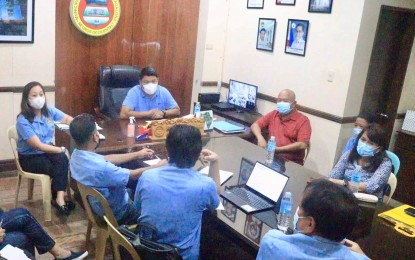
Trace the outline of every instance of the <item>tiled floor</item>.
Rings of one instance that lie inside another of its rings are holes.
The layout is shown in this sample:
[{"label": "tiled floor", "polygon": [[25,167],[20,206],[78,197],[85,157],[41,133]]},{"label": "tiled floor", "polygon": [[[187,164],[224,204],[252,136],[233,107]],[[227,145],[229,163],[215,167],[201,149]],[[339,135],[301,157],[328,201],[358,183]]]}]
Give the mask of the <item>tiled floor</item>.
[{"label": "tiled floor", "polygon": [[[35,181],[34,196],[32,201],[27,201],[27,179],[23,179],[19,194],[19,200],[18,207],[24,207],[30,211],[42,225],[49,235],[60,245],[70,250],[77,251],[85,250],[86,246],[85,242],[85,238],[87,227],[87,220],[86,215],[82,208],[77,204],[76,208],[70,216],[58,216],[56,211],[52,206],[52,221],[48,222],[44,221],[40,182]],[[3,178],[4,175],[1,172],[0,185],[1,189],[0,196],[0,207],[4,210],[8,210],[14,208],[15,190],[16,187],[17,177],[7,177]],[[95,233],[93,228],[92,235],[92,244],[88,247],[89,255],[88,259],[94,259],[94,245]],[[53,259],[52,255],[48,253],[36,256],[37,259]],[[112,260],[110,247],[108,247],[106,259],[107,258]]]}]

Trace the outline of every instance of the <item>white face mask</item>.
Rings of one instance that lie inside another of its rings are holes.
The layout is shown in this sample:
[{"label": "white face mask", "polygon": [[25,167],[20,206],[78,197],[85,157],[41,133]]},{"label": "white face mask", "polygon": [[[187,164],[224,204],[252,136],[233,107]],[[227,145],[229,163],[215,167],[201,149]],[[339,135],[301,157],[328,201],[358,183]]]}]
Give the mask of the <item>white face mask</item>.
[{"label": "white face mask", "polygon": [[37,109],[42,109],[45,103],[45,97],[43,96],[37,96],[37,97],[30,99],[29,98],[29,103],[32,108]]},{"label": "white face mask", "polygon": [[143,89],[145,93],[149,95],[153,95],[156,92],[158,84],[153,83],[149,83],[145,85],[143,85]]}]

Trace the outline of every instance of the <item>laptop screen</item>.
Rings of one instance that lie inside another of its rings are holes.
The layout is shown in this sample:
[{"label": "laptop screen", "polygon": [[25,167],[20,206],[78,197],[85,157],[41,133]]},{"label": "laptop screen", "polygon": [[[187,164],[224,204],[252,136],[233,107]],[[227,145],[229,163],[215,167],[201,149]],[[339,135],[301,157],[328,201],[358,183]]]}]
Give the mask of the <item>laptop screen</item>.
[{"label": "laptop screen", "polygon": [[285,186],[288,181],[289,177],[270,168],[258,162],[256,162],[255,166],[248,180],[246,185],[251,188],[275,202],[277,202]]}]

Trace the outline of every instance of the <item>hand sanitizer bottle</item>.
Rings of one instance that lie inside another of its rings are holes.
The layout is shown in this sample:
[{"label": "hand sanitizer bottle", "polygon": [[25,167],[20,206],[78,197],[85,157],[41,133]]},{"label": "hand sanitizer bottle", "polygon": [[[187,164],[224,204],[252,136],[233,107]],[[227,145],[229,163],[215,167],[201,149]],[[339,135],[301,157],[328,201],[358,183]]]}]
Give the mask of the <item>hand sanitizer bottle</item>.
[{"label": "hand sanitizer bottle", "polygon": [[129,117],[130,122],[129,122],[127,130],[127,137],[134,137],[135,135],[135,125],[134,123],[135,119],[132,115],[131,117]]}]

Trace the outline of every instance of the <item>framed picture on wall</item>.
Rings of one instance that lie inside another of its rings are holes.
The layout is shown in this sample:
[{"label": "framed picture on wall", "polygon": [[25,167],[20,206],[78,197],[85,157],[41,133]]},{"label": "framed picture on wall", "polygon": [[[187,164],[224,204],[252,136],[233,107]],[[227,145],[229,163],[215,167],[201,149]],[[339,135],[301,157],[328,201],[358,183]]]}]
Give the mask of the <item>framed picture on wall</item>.
[{"label": "framed picture on wall", "polygon": [[308,35],[309,21],[306,20],[288,19],[285,52],[286,53],[303,56],[305,56],[306,47]]},{"label": "framed picture on wall", "polygon": [[259,18],[258,26],[257,39],[256,49],[261,50],[268,51],[272,52],[273,50],[276,25],[276,21],[275,19],[267,18]]},{"label": "framed picture on wall", "polygon": [[35,0],[21,0],[17,1],[7,0],[0,0],[0,42],[11,43],[34,43],[34,4]]},{"label": "framed picture on wall", "polygon": [[294,6],[296,1],[297,0],[276,0],[276,5],[290,5]]},{"label": "framed picture on wall", "polygon": [[247,0],[247,8],[250,9],[263,9],[264,7],[264,0]]},{"label": "framed picture on wall", "polygon": [[309,3],[308,12],[321,13],[331,13],[332,8],[333,0],[310,0]]}]

